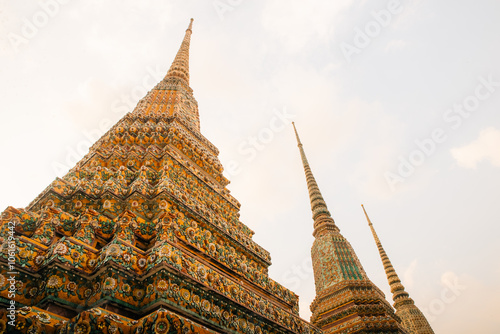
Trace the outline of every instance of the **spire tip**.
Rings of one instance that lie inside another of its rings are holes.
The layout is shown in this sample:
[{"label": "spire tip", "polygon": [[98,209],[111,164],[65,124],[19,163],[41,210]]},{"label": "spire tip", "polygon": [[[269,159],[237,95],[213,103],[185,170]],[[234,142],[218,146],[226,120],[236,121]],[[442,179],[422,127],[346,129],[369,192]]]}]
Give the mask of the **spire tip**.
[{"label": "spire tip", "polygon": [[367,220],[369,225],[372,225],[371,221],[368,216],[363,204],[361,204],[362,208]]},{"label": "spire tip", "polygon": [[299,137],[296,127],[295,128],[295,124],[296,123],[292,122],[292,126],[293,126],[297,141],[297,142],[299,146],[302,145],[302,144]]},{"label": "spire tip", "polygon": [[190,39],[192,32],[192,27],[193,19],[191,19],[188,27],[186,30],[184,38],[171,66],[170,67],[165,78],[170,77],[176,77],[184,81],[187,87],[189,85],[189,53]]}]

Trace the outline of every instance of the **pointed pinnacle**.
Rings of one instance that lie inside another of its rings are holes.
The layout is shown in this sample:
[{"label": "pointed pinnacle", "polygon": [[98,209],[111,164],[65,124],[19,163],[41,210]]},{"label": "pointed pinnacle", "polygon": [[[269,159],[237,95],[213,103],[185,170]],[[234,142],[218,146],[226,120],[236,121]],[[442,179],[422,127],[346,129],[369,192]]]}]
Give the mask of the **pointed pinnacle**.
[{"label": "pointed pinnacle", "polygon": [[185,81],[189,86],[189,57],[190,37],[192,33],[192,26],[194,19],[191,19],[184,38],[173,62],[166,76],[166,77],[176,77],[181,79]]},{"label": "pointed pinnacle", "polygon": [[362,207],[366,218],[371,229],[372,233],[373,236],[378,246],[379,243],[380,245],[380,241],[376,232],[373,227],[372,223],[365,209],[363,204],[361,204]]},{"label": "pointed pinnacle", "polygon": [[399,305],[404,301],[407,301],[413,304],[413,300],[409,296],[401,282],[391,262],[382,245],[380,240],[377,235],[373,225],[370,220],[363,205],[361,205],[365,214],[373,236],[375,240],[379,253],[381,259],[386,273],[387,279],[389,283],[395,304],[395,308],[398,309]]},{"label": "pointed pinnacle", "polygon": [[320,231],[329,230],[334,230],[338,231],[338,228],[335,224],[333,218],[332,218],[314,177],[306,157],[304,150],[294,123],[292,123],[294,128],[299,149],[303,165],[310,199],[310,203],[314,222],[314,229],[313,235],[317,235]]},{"label": "pointed pinnacle", "polygon": [[296,137],[298,144],[298,146],[301,146],[302,144],[299,137],[296,127],[295,128],[295,124],[293,121],[292,123]]}]

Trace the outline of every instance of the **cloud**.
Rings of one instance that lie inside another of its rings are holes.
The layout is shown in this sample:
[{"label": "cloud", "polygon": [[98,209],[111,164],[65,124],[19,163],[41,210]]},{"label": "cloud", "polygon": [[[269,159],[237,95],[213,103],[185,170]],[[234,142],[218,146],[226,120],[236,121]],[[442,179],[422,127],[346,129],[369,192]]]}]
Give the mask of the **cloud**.
[{"label": "cloud", "polygon": [[[441,291],[428,304],[421,308],[436,333],[452,333],[456,334],[479,333],[498,333],[498,329],[500,324],[500,320],[497,316],[499,310],[498,301],[500,290],[497,285],[487,281],[482,277],[477,277],[463,274],[459,275],[451,271],[447,271],[441,275]],[[475,319],[475,321],[457,321],[457,319]],[[492,277],[492,282],[499,277]]]},{"label": "cloud", "polygon": [[266,30],[279,39],[287,49],[287,51],[294,52],[302,51],[312,37],[317,37],[321,40],[327,39],[331,26],[330,22],[334,21],[334,19],[341,11],[352,3],[352,0],[332,1],[320,1],[313,4],[307,2],[296,0],[277,0],[267,2],[262,14],[262,23]]},{"label": "cloud", "polygon": [[403,284],[408,288],[409,288],[413,287],[414,283],[414,278],[417,265],[417,259],[414,259],[411,263],[409,267],[405,270],[404,275],[404,280]]},{"label": "cloud", "polygon": [[487,160],[494,166],[500,167],[500,151],[498,148],[500,145],[500,130],[491,127],[481,131],[478,138],[469,144],[458,148],[451,149],[451,153],[453,157],[461,167],[475,169],[477,164],[483,160]]},{"label": "cloud", "polygon": [[397,15],[396,19],[393,24],[394,29],[404,29],[416,23],[422,18],[423,14],[422,5],[424,4],[422,0],[414,0],[416,1],[406,2],[402,2],[403,11],[401,14]]},{"label": "cloud", "polygon": [[355,168],[349,172],[350,184],[355,187],[361,197],[369,196],[381,199],[386,199],[394,195],[384,176],[386,172],[394,170],[398,155],[403,149],[401,145],[401,139],[395,140],[393,138],[403,138],[406,126],[398,119],[384,111],[385,105],[377,102],[369,103],[359,101],[355,102],[351,101],[348,109],[350,114],[357,115],[356,126],[353,130],[349,130],[357,137],[357,142],[352,144],[358,152],[357,156],[353,156],[355,163]]},{"label": "cloud", "polygon": [[407,44],[404,40],[391,40],[387,45],[385,49],[385,52],[390,52],[390,51],[404,48]]}]

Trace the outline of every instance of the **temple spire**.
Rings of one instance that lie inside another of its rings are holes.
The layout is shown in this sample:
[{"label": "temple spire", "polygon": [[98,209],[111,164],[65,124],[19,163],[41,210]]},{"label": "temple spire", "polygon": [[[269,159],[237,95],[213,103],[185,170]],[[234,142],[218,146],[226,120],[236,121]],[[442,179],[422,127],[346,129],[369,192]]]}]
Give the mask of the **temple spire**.
[{"label": "temple spire", "polygon": [[309,194],[315,229],[313,235],[316,236],[321,231],[325,229],[323,228],[330,229],[339,230],[337,226],[336,226],[332,217],[323,198],[308,162],[294,122],[292,122],[294,129],[300,153],[306,178]]},{"label": "temple spire", "polygon": [[192,30],[193,18],[191,18],[190,23],[186,31],[184,38],[173,62],[165,78],[172,77],[176,77],[184,80],[189,86],[189,53],[190,41]]},{"label": "temple spire", "polygon": [[411,299],[406,291],[393,267],[391,262],[388,257],[381,243],[371,222],[363,205],[361,205],[363,209],[365,215],[379,251],[380,256],[382,260],[383,264],[391,289],[393,295],[393,299],[395,303],[401,299]]},{"label": "temple spire", "polygon": [[353,248],[340,232],[329,212],[310,167],[294,123],[293,125],[306,177],[314,223],[314,240],[311,249],[312,264],[315,282],[316,296],[310,307],[312,313],[311,322],[325,333],[385,333],[404,333],[391,307],[383,294],[368,278]]},{"label": "temple spire", "polygon": [[133,114],[140,115],[154,115],[161,116],[165,115],[175,117],[177,121],[194,133],[200,134],[200,121],[199,117],[198,104],[189,85],[189,51],[192,32],[193,19],[191,19],[179,49],[165,77],[151,90],[147,94],[139,103],[135,109]]},{"label": "temple spire", "polygon": [[406,291],[382,245],[380,240],[366,211],[362,203],[362,207],[378,249],[390,287],[393,296],[394,306],[397,315],[401,318],[403,326],[411,333],[428,334],[432,334],[434,333],[432,329],[424,316],[414,303],[413,299],[409,295]]}]

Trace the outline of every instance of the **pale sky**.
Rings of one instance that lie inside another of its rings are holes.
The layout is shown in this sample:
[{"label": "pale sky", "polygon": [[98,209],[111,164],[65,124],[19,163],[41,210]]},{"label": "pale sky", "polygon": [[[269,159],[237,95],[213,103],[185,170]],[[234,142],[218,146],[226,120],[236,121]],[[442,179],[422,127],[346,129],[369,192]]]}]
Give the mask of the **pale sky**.
[{"label": "pale sky", "polygon": [[254,239],[271,253],[270,276],[300,295],[301,316],[309,320],[309,306],[315,294],[310,258],[312,219],[304,174],[290,121],[295,121],[315,177],[338,227],[353,246],[371,280],[392,300],[379,256],[360,205],[364,204],[384,247],[411,297],[426,315],[437,334],[499,333],[500,263],[500,211],[498,203],[500,196],[500,43],[500,1],[307,1],[289,0],[130,1],[50,0],[25,2],[0,0],[0,125],[1,183],[0,208],[27,206],[50,182],[73,166],[99,136],[133,107],[166,73],[180,45],[191,16],[194,20],[190,59],[192,89],[199,104],[202,134],[218,147],[232,194],[242,203],[241,220],[256,232]]}]

